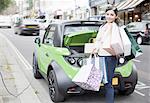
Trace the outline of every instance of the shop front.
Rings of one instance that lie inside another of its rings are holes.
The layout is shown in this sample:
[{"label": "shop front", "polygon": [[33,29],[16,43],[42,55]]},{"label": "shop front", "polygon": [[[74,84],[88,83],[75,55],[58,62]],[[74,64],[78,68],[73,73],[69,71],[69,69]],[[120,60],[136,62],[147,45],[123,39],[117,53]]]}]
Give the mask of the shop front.
[{"label": "shop front", "polygon": [[115,5],[117,7],[119,11],[119,16],[121,20],[122,22],[123,20],[123,24],[127,24],[131,22],[138,22],[143,20],[143,18],[144,20],[143,15],[145,15],[145,14],[150,12],[150,0],[125,0]]}]

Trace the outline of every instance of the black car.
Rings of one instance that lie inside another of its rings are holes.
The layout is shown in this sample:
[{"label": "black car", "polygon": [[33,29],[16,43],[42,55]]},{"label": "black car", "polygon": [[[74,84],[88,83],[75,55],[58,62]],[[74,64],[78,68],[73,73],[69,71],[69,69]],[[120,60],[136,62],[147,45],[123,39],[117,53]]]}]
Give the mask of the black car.
[{"label": "black car", "polygon": [[39,24],[38,23],[34,21],[29,19],[24,19],[26,20],[19,20],[16,24],[15,22],[14,29],[15,34],[19,34],[20,36],[20,34],[29,35],[39,35],[40,29]]},{"label": "black car", "polygon": [[131,33],[137,42],[138,44],[149,43],[150,41],[150,22],[146,21],[141,21],[143,22],[134,22],[130,23],[126,26],[127,30]]}]

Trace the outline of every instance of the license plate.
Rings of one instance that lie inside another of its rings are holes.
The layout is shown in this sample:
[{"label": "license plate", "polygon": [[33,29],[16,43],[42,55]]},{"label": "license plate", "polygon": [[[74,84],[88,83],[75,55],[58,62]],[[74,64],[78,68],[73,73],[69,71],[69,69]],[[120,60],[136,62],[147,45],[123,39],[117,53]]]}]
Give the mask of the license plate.
[{"label": "license plate", "polygon": [[118,85],[118,78],[113,78],[112,81],[112,85]]},{"label": "license plate", "polygon": [[34,26],[27,26],[27,28],[37,28]]}]

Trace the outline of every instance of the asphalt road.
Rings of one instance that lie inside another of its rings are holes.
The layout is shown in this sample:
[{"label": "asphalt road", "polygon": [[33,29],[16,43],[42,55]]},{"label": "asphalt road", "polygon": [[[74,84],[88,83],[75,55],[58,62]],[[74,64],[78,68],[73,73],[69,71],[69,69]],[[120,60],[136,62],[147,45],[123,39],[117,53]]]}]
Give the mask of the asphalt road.
[{"label": "asphalt road", "polygon": [[[143,55],[137,58],[136,58],[135,62],[138,72],[138,83],[135,90],[133,94],[129,96],[124,96],[116,95],[115,99],[115,103],[150,103],[150,55],[149,57],[150,49],[150,45],[142,45],[141,47],[143,51]],[[13,29],[0,29],[0,33],[1,33],[7,37],[15,46],[20,52],[28,62],[31,66],[32,64],[32,54],[34,50],[34,39],[38,36],[23,36],[14,34]],[[85,103],[85,102],[89,103],[93,102],[94,103],[105,103],[105,98],[103,94],[95,93],[87,93],[87,94],[80,96],[82,95],[72,95],[67,98],[65,102],[66,103],[77,103],[77,102],[81,103]],[[31,84],[35,89],[42,103],[52,103],[52,102],[49,97],[48,88],[46,81],[42,79],[40,80],[35,80],[33,77],[32,73],[31,72],[27,74],[28,78],[33,79]],[[42,37],[42,33],[40,36]]]}]

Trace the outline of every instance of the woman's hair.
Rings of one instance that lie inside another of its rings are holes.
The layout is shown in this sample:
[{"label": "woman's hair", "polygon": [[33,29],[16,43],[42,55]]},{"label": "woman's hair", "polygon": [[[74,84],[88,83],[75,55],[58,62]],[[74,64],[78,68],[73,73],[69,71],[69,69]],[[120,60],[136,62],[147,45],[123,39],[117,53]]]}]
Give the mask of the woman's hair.
[{"label": "woman's hair", "polygon": [[[118,9],[116,7],[110,6],[108,7],[107,8],[105,11],[106,12],[110,10],[113,10],[117,17],[118,15]],[[115,21],[116,24],[117,22],[118,26],[120,21],[118,17]]]}]

